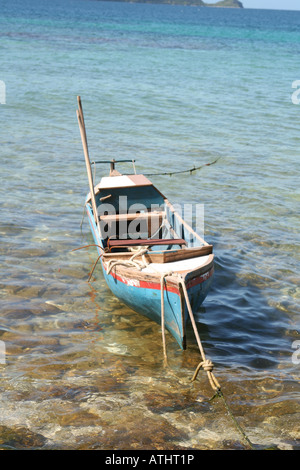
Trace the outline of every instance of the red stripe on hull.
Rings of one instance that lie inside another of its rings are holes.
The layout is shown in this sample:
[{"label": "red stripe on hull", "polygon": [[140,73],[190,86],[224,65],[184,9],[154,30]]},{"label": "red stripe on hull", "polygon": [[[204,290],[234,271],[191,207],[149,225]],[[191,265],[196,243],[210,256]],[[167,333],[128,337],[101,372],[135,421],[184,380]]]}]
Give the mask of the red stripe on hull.
[{"label": "red stripe on hull", "polygon": [[[147,281],[140,281],[132,279],[128,279],[122,276],[120,276],[115,273],[111,272],[110,274],[117,280],[127,285],[133,286],[135,287],[156,290],[160,290],[162,286],[158,283]],[[213,267],[210,270],[203,274],[188,282],[186,286],[188,289],[204,282],[209,279],[212,275],[214,270]],[[178,288],[172,286],[168,286],[165,290],[180,295]],[[106,268],[103,264],[103,266],[106,271]]]}]

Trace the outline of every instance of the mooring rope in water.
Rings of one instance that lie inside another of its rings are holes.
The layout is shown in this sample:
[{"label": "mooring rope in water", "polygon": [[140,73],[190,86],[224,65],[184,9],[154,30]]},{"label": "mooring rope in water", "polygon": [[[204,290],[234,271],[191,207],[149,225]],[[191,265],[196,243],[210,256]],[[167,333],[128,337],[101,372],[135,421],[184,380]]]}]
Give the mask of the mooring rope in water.
[{"label": "mooring rope in water", "polygon": [[[211,360],[207,359],[202,344],[197,328],[190,303],[186,286],[184,279],[179,273],[167,272],[161,275],[161,280],[160,284],[161,288],[161,323],[164,360],[164,365],[167,366],[167,356],[165,334],[164,288],[164,286],[166,277],[175,277],[179,278],[179,282],[182,287],[189,315],[200,352],[202,360],[198,365],[194,373],[191,382],[195,381],[201,368],[207,373],[210,385],[214,391],[214,396],[209,400],[211,401],[218,396],[223,400],[225,407],[237,430],[240,432],[244,439],[252,450],[255,448],[239,424],[231,411],[222,391],[219,383],[212,371],[213,371],[214,365]],[[133,266],[141,270],[149,264],[145,257],[148,247],[140,247],[129,260],[110,260],[108,263],[107,274],[117,265],[123,265],[129,267]],[[104,250],[100,245],[94,244],[87,245],[71,250],[74,251],[92,246],[96,246],[100,248],[102,252],[98,257],[90,274],[89,280],[99,260],[104,255]],[[142,256],[143,262],[133,259],[138,256]]]},{"label": "mooring rope in water", "polygon": [[211,401],[218,396],[218,397],[222,398],[225,407],[234,424],[236,428],[240,433],[248,444],[251,449],[251,450],[255,450],[255,448],[246,434],[239,424],[237,420],[230,409],[228,404],[221,389],[221,387],[214,395],[210,400]]},{"label": "mooring rope in water", "polygon": [[143,173],[144,176],[155,176],[157,175],[162,176],[166,175],[171,176],[177,174],[189,173],[192,174],[192,172],[196,171],[206,166],[209,166],[214,164],[222,157],[220,157],[218,158],[212,162],[207,163],[197,167],[193,166],[195,167],[186,170],[182,170],[170,172],[154,173]]},{"label": "mooring rope in water", "polygon": [[[136,268],[140,270],[146,267],[150,263],[146,259],[145,254],[147,253],[148,247],[141,246],[138,250],[131,250],[135,252],[132,255],[129,260],[124,260],[112,259],[107,262],[107,274],[110,274],[111,270],[118,265],[121,265],[127,267],[132,267]],[[90,271],[88,282],[89,282],[95,269],[98,262],[103,256],[105,254],[105,250],[100,245],[96,244],[91,244],[76,248],[70,251],[74,251],[95,246],[100,248],[102,252],[98,257],[93,267],[91,273]],[[136,260],[134,259],[138,256],[142,256],[142,261]]]},{"label": "mooring rope in water", "polygon": [[182,287],[189,315],[193,328],[197,343],[201,354],[202,360],[198,365],[191,381],[195,381],[200,369],[203,368],[207,373],[211,387],[216,392],[220,389],[220,385],[214,375],[212,371],[214,366],[211,360],[207,359],[205,354],[199,334],[197,328],[187,292],[186,285],[184,280],[180,274],[171,272],[167,272],[162,274],[161,279],[161,322],[163,342],[163,351],[165,360],[167,359],[165,335],[164,316],[164,284],[166,276],[179,278],[179,283]]},{"label": "mooring rope in water", "polygon": [[188,311],[193,328],[197,343],[201,354],[202,360],[198,365],[196,370],[193,376],[192,381],[196,380],[199,371],[202,367],[207,373],[211,387],[216,392],[220,389],[220,385],[216,378],[212,372],[214,367],[213,362],[205,358],[206,357],[199,334],[197,328],[192,310],[190,303],[186,286],[184,279],[179,274],[179,282],[182,287]]},{"label": "mooring rope in water", "polygon": [[213,371],[214,365],[211,360],[207,359],[204,350],[197,328],[196,324],[190,303],[186,286],[184,279],[180,274],[171,272],[169,273],[164,273],[161,277],[161,317],[162,329],[163,345],[164,363],[167,364],[167,357],[165,336],[164,315],[164,287],[165,279],[167,276],[179,278],[179,282],[182,287],[188,311],[196,339],[200,352],[202,360],[198,365],[191,380],[194,383],[201,368],[207,373],[210,385],[214,392],[215,392],[213,396],[210,400],[211,401],[217,396],[223,399],[225,407],[235,426],[249,446],[253,451],[254,447],[250,440],[239,424],[231,411],[222,391],[219,383],[212,371]]},{"label": "mooring rope in water", "polygon": [[81,249],[88,248],[92,246],[95,246],[101,249],[102,251],[102,252],[98,257],[92,269],[92,270],[89,275],[88,282],[89,282],[95,269],[98,262],[101,257],[103,256],[104,250],[101,245],[95,244],[90,244],[88,245],[87,245],[70,250],[72,251],[76,251]]},{"label": "mooring rope in water", "polygon": [[164,366],[168,365],[167,364],[167,359],[166,344],[165,333],[164,308],[164,289],[165,277],[170,276],[172,276],[173,272],[169,272],[167,273],[163,273],[161,277],[160,283],[161,289],[161,320],[162,340],[163,346]]}]

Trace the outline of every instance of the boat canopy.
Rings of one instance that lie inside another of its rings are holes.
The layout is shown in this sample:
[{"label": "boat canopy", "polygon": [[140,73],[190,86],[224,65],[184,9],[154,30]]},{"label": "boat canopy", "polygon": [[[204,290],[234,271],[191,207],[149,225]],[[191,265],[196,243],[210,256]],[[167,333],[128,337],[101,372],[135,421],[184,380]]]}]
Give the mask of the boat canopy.
[{"label": "boat canopy", "polygon": [[[156,209],[163,206],[166,198],[162,193],[155,188],[151,181],[147,179],[144,175],[121,175],[119,176],[103,177],[98,185],[96,185],[94,189],[97,208],[104,204],[108,214],[110,212],[109,207],[111,206],[116,213],[125,213],[134,212],[145,209]],[[89,192],[86,202],[91,202],[91,196]]]}]

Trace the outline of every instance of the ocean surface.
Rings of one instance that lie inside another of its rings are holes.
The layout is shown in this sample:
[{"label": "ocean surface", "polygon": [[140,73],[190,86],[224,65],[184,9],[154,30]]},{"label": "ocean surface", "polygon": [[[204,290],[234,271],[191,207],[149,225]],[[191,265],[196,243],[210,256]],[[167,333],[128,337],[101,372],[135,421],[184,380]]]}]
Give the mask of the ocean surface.
[{"label": "ocean surface", "polygon": [[[167,335],[168,369],[164,369],[160,327],[121,304],[106,288],[99,263],[89,283],[88,277],[98,255],[93,248],[71,251],[93,242],[83,212],[88,183],[76,114],[78,94],[82,98],[91,160],[136,159],[137,173],[157,173],[150,179],[174,203],[204,204],[206,240],[214,245],[215,275],[212,289],[200,310],[195,313],[205,352],[215,365],[214,371],[232,413],[252,444],[258,448],[300,449],[299,363],[300,359],[299,314],[299,204],[300,108],[295,81],[300,80],[300,12],[263,10],[237,10],[76,0],[0,0],[0,172],[1,176],[0,247],[0,449],[198,450],[245,449],[249,448],[220,398],[209,401],[213,393],[203,370],[195,383],[190,381],[199,360],[199,352],[191,329],[186,352],[181,351],[171,336]],[[160,175],[194,167],[203,166],[194,174]],[[98,165],[95,179],[107,174],[108,166]],[[124,164],[117,167],[126,173],[131,169]]]}]

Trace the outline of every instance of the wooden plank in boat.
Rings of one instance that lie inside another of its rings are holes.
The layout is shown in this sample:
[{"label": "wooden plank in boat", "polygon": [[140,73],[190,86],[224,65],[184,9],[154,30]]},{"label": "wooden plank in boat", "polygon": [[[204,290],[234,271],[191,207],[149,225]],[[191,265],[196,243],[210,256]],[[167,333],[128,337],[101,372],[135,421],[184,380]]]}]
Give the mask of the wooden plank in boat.
[{"label": "wooden plank in boat", "polygon": [[205,246],[193,248],[189,248],[173,251],[175,252],[169,251],[165,251],[163,254],[163,261],[164,263],[174,261],[178,261],[180,260],[192,258],[200,256],[204,256],[212,253],[213,249],[213,245],[205,245]]},{"label": "wooden plank in boat", "polygon": [[135,213],[117,214],[111,214],[99,216],[102,221],[109,222],[126,220],[131,221],[137,219],[142,219],[159,218],[161,221],[165,213],[163,212],[149,212],[137,213],[133,212]]},{"label": "wooden plank in boat", "polygon": [[[146,258],[149,262],[158,263],[164,263],[188,259],[196,257],[210,255],[213,251],[213,245],[205,245],[205,246],[193,248],[189,248],[177,250],[168,250],[161,253],[148,252]],[[129,259],[133,256],[134,252],[120,252],[116,253],[104,253],[104,260],[115,259]]]},{"label": "wooden plank in boat", "polygon": [[108,246],[109,250],[113,248],[118,248],[134,246],[148,246],[163,245],[161,246],[168,245],[186,245],[186,241],[183,239],[178,239],[180,238],[176,239],[109,239],[107,243],[107,248]]}]

